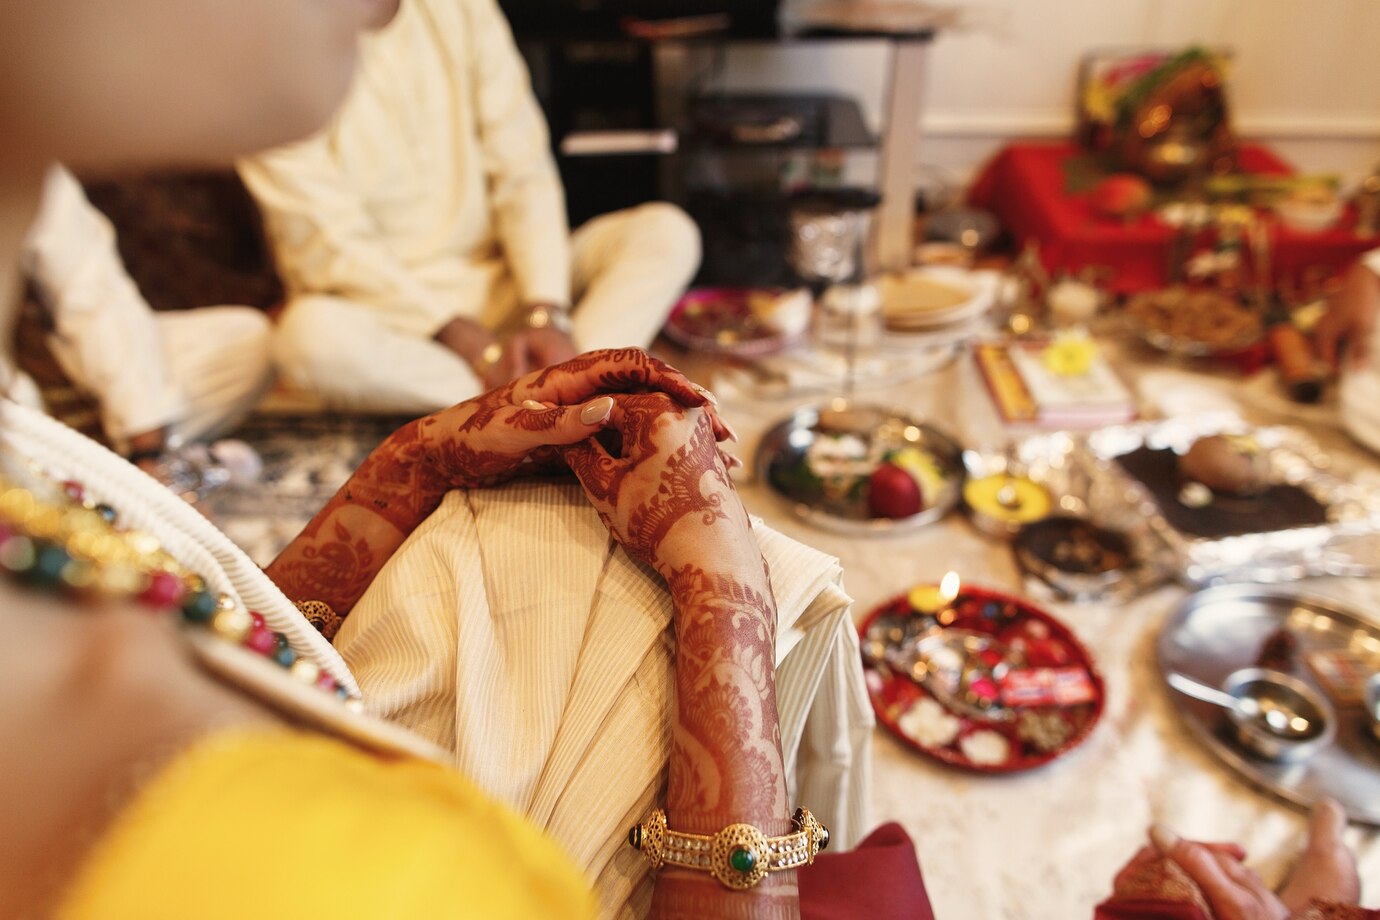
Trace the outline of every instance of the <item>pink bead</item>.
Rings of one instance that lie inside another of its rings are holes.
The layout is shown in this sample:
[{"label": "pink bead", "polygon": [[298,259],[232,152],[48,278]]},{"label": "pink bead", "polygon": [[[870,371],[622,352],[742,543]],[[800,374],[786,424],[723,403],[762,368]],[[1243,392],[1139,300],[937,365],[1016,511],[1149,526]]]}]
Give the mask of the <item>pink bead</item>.
[{"label": "pink bead", "polygon": [[73,480],[67,480],[62,483],[62,487],[69,498],[76,502],[82,502],[84,497],[84,488],[81,483]]},{"label": "pink bead", "polygon": [[244,643],[246,647],[262,655],[267,656],[272,655],[276,648],[276,637],[272,631],[262,626],[254,625]]},{"label": "pink bead", "polygon": [[254,627],[259,628],[266,628],[266,621],[260,612],[250,610],[249,615],[253,622]]},{"label": "pink bead", "polygon": [[335,680],[329,673],[322,671],[315,683],[315,687],[327,692],[334,692],[337,686]]},{"label": "pink bead", "polygon": [[185,584],[181,579],[171,573],[159,571],[151,575],[147,587],[141,596],[144,601],[152,606],[161,608],[174,607],[180,605],[185,593]]}]

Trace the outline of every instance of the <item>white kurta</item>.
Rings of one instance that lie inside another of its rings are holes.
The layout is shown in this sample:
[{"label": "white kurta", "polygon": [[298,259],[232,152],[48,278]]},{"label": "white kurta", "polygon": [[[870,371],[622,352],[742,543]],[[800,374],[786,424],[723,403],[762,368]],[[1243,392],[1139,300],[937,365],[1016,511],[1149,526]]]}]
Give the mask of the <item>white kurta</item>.
[{"label": "white kurta", "polygon": [[[1343,422],[1348,431],[1360,442],[1370,449],[1380,453],[1380,321],[1372,329],[1368,363],[1362,368],[1348,368],[1344,360],[1339,394]],[[1368,269],[1380,276],[1380,249],[1375,249],[1361,258]]]},{"label": "white kurta", "polygon": [[155,315],[122,265],[112,224],[89,202],[76,178],[57,164],[48,171],[39,212],[22,248],[23,269],[50,313],[56,330],[48,341],[56,359],[72,382],[98,399],[105,433],[117,444],[134,435],[163,428],[185,437],[202,437],[225,431],[251,410],[271,382],[268,320],[260,311],[246,307],[213,307]]},{"label": "white kurta", "polygon": [[405,410],[437,408],[476,393],[479,385],[462,361],[430,339],[453,318],[465,316],[495,330],[511,320],[517,304],[575,302],[575,338],[580,348],[648,344],[699,261],[698,234],[690,220],[670,205],[655,204],[597,219],[570,238],[563,194],[543,118],[509,29],[493,0],[408,0],[388,28],[364,39],[357,84],[333,124],[314,139],[241,163],[241,174],[264,210],[277,264],[291,296],[276,353],[285,376],[342,407]]},{"label": "white kurta", "polygon": [[[626,845],[626,829],[649,814],[664,789],[674,703],[672,605],[661,579],[617,548],[576,483],[525,481],[497,489],[452,493],[396,553],[346,620],[334,643],[359,681],[368,706],[455,753],[457,769],[555,836],[595,886],[604,916],[645,916],[652,883],[643,857]],[[866,812],[873,719],[863,681],[858,644],[836,560],[756,523],[755,532],[770,569],[778,610],[776,690],[791,803],[808,806],[827,824],[840,846],[851,846],[869,826]]]}]

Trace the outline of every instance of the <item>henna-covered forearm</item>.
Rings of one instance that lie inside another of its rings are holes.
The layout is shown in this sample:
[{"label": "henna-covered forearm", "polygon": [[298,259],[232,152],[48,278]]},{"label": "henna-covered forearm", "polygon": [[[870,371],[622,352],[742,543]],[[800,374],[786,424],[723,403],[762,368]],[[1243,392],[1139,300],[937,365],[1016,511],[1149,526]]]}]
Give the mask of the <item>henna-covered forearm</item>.
[{"label": "henna-covered forearm", "polygon": [[[668,582],[676,607],[676,704],[666,806],[669,826],[694,833],[713,834],[731,823],[751,823],[771,837],[791,831],[776,698],[774,662],[776,609],[765,573],[748,560],[741,575],[710,572],[698,566],[685,566],[668,574]],[[751,892],[732,892],[702,874],[666,868],[655,892],[653,915],[661,919],[687,917],[798,918],[798,894],[793,873],[771,873]]]},{"label": "henna-covered forearm", "polygon": [[788,832],[789,824],[774,680],[775,608],[769,587],[761,577],[750,581],[688,565],[668,575],[668,584],[676,605],[676,714],[666,810],[675,827],[696,833],[714,833],[730,822],[754,823],[770,835]]},{"label": "henna-covered forearm", "polygon": [[434,461],[428,435],[436,423],[433,416],[404,425],[370,455],[339,491],[266,569],[268,576],[293,600],[319,600],[329,603],[341,617],[349,612],[385,563],[417,525],[438,506],[450,484],[444,472]]}]

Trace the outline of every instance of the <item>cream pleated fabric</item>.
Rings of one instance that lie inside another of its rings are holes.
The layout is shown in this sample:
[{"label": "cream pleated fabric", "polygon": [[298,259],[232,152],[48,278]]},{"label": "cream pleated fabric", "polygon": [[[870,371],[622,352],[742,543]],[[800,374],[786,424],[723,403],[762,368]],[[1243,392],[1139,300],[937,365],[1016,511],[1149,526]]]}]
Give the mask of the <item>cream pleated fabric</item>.
[{"label": "cream pleated fabric", "polygon": [[[492,490],[452,493],[394,556],[346,621],[335,643],[359,681],[370,709],[456,751],[456,766],[491,795],[504,800],[555,836],[596,887],[603,916],[645,916],[652,882],[642,857],[625,845],[626,830],[653,808],[664,786],[673,708],[671,602],[658,575],[630,560],[614,543],[575,483],[530,481]],[[777,685],[783,743],[792,801],[809,807],[831,828],[838,843],[850,846],[865,827],[872,719],[862,679],[857,642],[837,561],[754,522],[778,604]]]}]

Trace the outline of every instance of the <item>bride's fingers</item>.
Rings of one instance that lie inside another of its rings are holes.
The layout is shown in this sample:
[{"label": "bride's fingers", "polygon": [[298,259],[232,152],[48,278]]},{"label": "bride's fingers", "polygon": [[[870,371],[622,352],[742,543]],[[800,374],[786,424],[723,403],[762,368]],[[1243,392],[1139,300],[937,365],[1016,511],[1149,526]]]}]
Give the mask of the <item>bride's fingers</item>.
[{"label": "bride's fingers", "polygon": [[692,381],[681,372],[638,348],[622,348],[589,352],[543,370],[518,382],[514,392],[519,402],[523,399],[565,403],[580,401],[601,393],[655,391],[663,392],[687,408],[715,405],[717,401],[712,393]]}]

